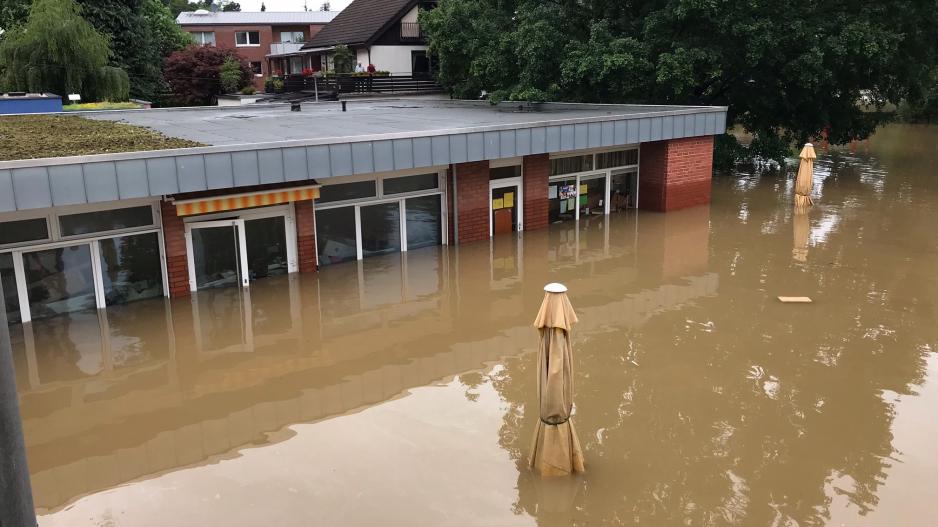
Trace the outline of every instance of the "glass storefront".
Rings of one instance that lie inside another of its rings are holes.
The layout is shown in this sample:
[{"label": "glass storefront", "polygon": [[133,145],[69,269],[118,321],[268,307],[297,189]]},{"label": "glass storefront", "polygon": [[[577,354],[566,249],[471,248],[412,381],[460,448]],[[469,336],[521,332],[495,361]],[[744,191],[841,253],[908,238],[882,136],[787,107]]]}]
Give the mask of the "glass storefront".
[{"label": "glass storefront", "polygon": [[586,177],[581,178],[579,189],[579,212],[581,216],[601,215],[605,214],[606,187],[606,175],[600,176],[602,177],[586,179]]},{"label": "glass storefront", "polygon": [[2,283],[4,307],[7,317],[8,323],[16,323],[20,321],[19,304],[12,253],[4,253],[0,255],[0,283]]},{"label": "glass storefront", "polygon": [[611,176],[610,212],[616,212],[630,208],[637,208],[637,187],[638,183],[637,178],[638,175],[636,169],[623,172],[614,172]]},{"label": "glass storefront", "polygon": [[442,230],[441,197],[439,194],[412,198],[405,200],[407,240],[408,250],[442,244]]},{"label": "glass storefront", "polygon": [[576,177],[556,180],[549,182],[548,193],[549,204],[548,213],[549,222],[553,223],[561,221],[572,220],[576,218],[577,183]]},{"label": "glass storefront", "polygon": [[401,251],[400,210],[399,202],[394,202],[360,207],[361,235],[361,242],[362,256],[367,257]]},{"label": "glass storefront", "polygon": [[365,181],[324,185],[320,190],[320,198],[316,202],[315,220],[318,261],[320,267],[367,257],[404,251],[442,244],[444,223],[442,194],[439,188],[441,179],[438,172],[412,175],[388,177]]},{"label": "glass storefront", "polygon": [[33,318],[40,318],[87,309],[96,308],[94,273],[93,271],[90,244],[79,245],[42,250],[23,254],[23,259],[26,288],[28,294],[30,311]]},{"label": "glass storefront", "polygon": [[162,277],[159,242],[159,236],[154,232],[142,234],[121,236],[100,241],[99,246],[104,293],[107,305],[121,304],[143,299],[159,297],[164,294]]},{"label": "glass storefront", "polygon": [[238,242],[237,227],[233,226],[227,226],[196,228],[191,229],[194,268],[196,285],[198,289],[230,286],[239,284],[241,280],[240,253]]},{"label": "glass storefront", "polygon": [[356,260],[357,256],[357,234],[354,207],[343,207],[325,210],[315,210],[316,237],[318,252],[318,261],[320,266]]},{"label": "glass storefront", "polygon": [[288,260],[287,241],[284,216],[245,220],[246,246],[250,279],[254,279],[285,274],[289,273]]}]

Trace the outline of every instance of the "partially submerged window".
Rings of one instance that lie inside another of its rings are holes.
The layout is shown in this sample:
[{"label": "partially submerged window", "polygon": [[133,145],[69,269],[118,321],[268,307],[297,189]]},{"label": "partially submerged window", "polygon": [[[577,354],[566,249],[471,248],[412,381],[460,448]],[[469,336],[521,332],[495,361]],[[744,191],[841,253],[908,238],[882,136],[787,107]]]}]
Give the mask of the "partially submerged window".
[{"label": "partially submerged window", "polygon": [[37,218],[4,222],[0,223],[0,246],[20,243],[42,241],[50,239],[49,232],[46,218]]},{"label": "partially submerged window", "polygon": [[240,31],[235,33],[237,46],[259,46],[260,42],[259,31]]},{"label": "partially submerged window", "polygon": [[59,223],[62,237],[64,237],[150,226],[154,224],[152,205],[134,207],[65,215],[59,216]]},{"label": "partially submerged window", "polygon": [[638,149],[629,149],[597,154],[596,165],[596,169],[601,169],[634,165],[638,164]]},{"label": "partially submerged window", "polygon": [[593,169],[593,155],[583,155],[581,156],[576,156],[550,159],[550,175],[557,175],[574,173],[588,171]]},{"label": "partially submerged window", "polygon": [[398,194],[438,188],[438,173],[430,173],[411,176],[383,179],[383,194],[387,195],[392,194]]},{"label": "partially submerged window", "polygon": [[315,201],[318,203],[325,203],[355,199],[374,197],[377,195],[376,187],[376,183],[373,179],[372,181],[366,181],[328,185],[323,185],[320,189],[320,197]]}]

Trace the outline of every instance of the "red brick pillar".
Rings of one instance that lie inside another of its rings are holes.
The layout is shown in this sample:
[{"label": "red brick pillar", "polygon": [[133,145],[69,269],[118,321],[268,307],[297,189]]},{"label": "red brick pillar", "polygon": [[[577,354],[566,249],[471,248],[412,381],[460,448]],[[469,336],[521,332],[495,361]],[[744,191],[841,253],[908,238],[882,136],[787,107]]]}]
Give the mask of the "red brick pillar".
[{"label": "red brick pillar", "polygon": [[488,161],[471,162],[454,165],[456,177],[455,210],[458,233],[458,243],[463,244],[489,238],[489,182],[490,174]]},{"label": "red brick pillar", "polygon": [[713,136],[701,136],[644,143],[640,144],[639,208],[663,212],[710,203],[713,147]]},{"label": "red brick pillar", "polygon": [[169,285],[169,292],[171,297],[182,297],[190,295],[188,270],[187,249],[185,237],[185,229],[183,218],[176,215],[176,208],[173,204],[162,200],[160,204],[166,259],[167,278]]},{"label": "red brick pillar", "polygon": [[533,230],[546,227],[548,223],[548,210],[549,206],[548,199],[548,183],[550,164],[548,154],[526,155],[523,160],[524,230]]},{"label": "red brick pillar", "polygon": [[297,237],[297,253],[299,270],[301,273],[314,272],[317,270],[318,262],[318,254],[315,236],[315,223],[314,202],[311,200],[303,200],[294,202]]}]

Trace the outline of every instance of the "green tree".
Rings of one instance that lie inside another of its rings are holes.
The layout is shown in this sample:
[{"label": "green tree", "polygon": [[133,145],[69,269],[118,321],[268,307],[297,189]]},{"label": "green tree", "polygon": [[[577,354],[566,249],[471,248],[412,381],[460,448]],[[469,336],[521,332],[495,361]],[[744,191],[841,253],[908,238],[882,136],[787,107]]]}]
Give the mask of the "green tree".
[{"label": "green tree", "polygon": [[220,66],[218,72],[220,83],[223,93],[233,93],[243,87],[243,76],[241,68],[241,61],[232,56],[228,56]]},{"label": "green tree", "polygon": [[9,30],[0,44],[0,69],[2,76],[0,83],[5,89],[55,93],[63,96],[70,93],[80,93],[87,101],[106,98],[114,100],[126,99],[127,75],[121,70],[107,66],[109,51],[108,38],[95,30],[81,15],[81,7],[73,0],[35,0],[31,7],[26,24]]},{"label": "green tree", "polygon": [[30,0],[0,0],[0,38],[2,38],[2,33],[10,30],[15,26],[19,25],[27,18],[31,2]]},{"label": "green tree", "polygon": [[201,3],[191,3],[187,0],[169,0],[167,5],[171,13],[173,18],[176,18],[180,12],[191,12],[202,7]]},{"label": "green tree", "polygon": [[857,101],[864,100],[875,110],[889,101],[919,97],[938,51],[933,29],[938,22],[935,0],[903,0],[888,3],[855,1],[822,3],[793,0],[734,2],[727,0],[658,0],[640,3],[612,0],[442,0],[436,9],[421,13],[421,22],[428,35],[430,51],[438,57],[439,79],[455,96],[476,98],[483,89],[495,99],[729,105],[729,125],[741,124],[765,145],[808,139],[829,128],[832,143],[867,137],[884,118],[880,112],[863,111]]},{"label": "green tree", "polygon": [[241,7],[239,3],[228,0],[223,0],[219,2],[221,12],[241,12]]},{"label": "green tree", "polygon": [[336,45],[333,56],[333,61],[335,72],[340,73],[351,73],[353,69],[353,65],[355,60],[355,53],[345,45]]}]

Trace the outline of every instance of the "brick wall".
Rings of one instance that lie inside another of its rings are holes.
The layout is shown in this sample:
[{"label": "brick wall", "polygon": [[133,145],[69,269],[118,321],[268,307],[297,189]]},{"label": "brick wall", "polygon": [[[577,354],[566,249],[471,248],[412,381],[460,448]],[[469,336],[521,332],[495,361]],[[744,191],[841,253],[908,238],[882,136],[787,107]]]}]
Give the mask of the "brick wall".
[{"label": "brick wall", "polygon": [[297,234],[297,251],[299,270],[302,273],[313,272],[317,271],[318,260],[317,249],[315,235],[315,223],[314,204],[312,200],[306,200],[294,202]]},{"label": "brick wall", "polygon": [[167,277],[169,285],[169,292],[171,297],[181,297],[190,295],[189,285],[187,251],[185,236],[185,226],[182,218],[176,215],[176,207],[169,202],[161,201],[160,205],[165,246]]},{"label": "brick wall", "polygon": [[548,182],[550,167],[548,154],[524,156],[523,160],[524,214],[524,230],[533,230],[546,227],[548,223]]},{"label": "brick wall", "polygon": [[458,243],[463,244],[489,238],[489,200],[490,196],[489,185],[489,162],[487,161],[472,162],[453,165],[456,172],[456,193],[458,221]]},{"label": "brick wall", "polygon": [[642,143],[640,158],[639,206],[644,209],[664,212],[709,203],[711,192],[713,136],[697,137]]}]

